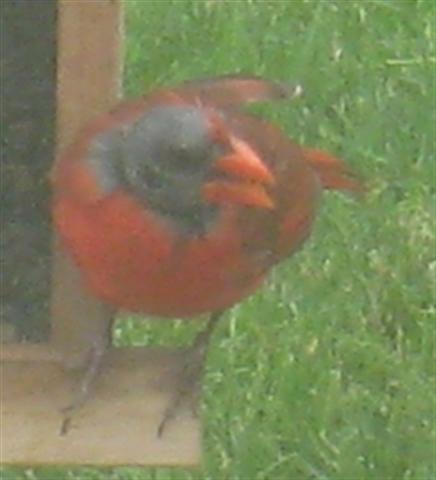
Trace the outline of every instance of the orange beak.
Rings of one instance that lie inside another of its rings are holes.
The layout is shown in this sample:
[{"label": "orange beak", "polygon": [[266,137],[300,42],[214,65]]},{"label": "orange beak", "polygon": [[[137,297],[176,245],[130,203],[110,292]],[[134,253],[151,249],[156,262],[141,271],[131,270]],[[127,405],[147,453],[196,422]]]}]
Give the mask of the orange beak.
[{"label": "orange beak", "polygon": [[212,180],[206,183],[203,188],[203,194],[206,200],[213,203],[224,204],[236,204],[260,208],[273,209],[275,205],[267,189],[275,183],[274,177],[269,169],[252,148],[244,141],[231,136],[229,139],[232,149],[230,154],[221,157],[214,163],[214,169],[219,172],[225,174],[227,178]]}]

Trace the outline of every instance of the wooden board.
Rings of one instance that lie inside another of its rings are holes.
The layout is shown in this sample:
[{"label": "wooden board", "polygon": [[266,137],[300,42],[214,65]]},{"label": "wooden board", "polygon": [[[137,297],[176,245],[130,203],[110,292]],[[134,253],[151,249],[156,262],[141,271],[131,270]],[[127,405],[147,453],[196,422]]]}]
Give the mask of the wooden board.
[{"label": "wooden board", "polygon": [[3,348],[1,408],[2,464],[48,465],[94,465],[106,467],[124,465],[194,466],[199,463],[199,424],[188,408],[167,425],[161,439],[156,433],[163,412],[168,404],[172,390],[171,374],[180,362],[179,353],[158,349],[131,348],[127,349],[114,349],[109,355],[91,398],[72,420],[69,433],[62,437],[59,433],[62,418],[60,409],[69,403],[75,383],[75,375],[66,375],[57,362],[57,355],[45,347],[35,345],[29,348],[20,345]]},{"label": "wooden board", "polygon": [[[91,2],[78,2],[74,0],[58,0],[57,69],[57,151],[62,152],[66,145],[73,140],[78,131],[92,118],[110,109],[118,100],[121,94],[122,50],[122,6],[120,0],[99,0]],[[69,364],[80,364],[89,349],[89,339],[95,337],[95,332],[104,331],[112,312],[90,295],[82,285],[76,268],[55,242],[53,267],[51,339]]]}]

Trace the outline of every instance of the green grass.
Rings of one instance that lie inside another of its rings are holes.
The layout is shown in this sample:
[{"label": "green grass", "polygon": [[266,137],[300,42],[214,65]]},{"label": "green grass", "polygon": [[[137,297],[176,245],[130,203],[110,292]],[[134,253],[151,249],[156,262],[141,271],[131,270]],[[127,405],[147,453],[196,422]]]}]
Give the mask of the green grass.
[{"label": "green grass", "polygon": [[[303,98],[261,110],[299,142],[322,147],[342,156],[368,182],[369,194],[360,202],[335,194],[327,194],[312,238],[298,255],[276,270],[264,289],[232,310],[217,330],[211,349],[204,389],[205,457],[203,468],[196,471],[158,469],[72,470],[3,470],[3,479],[175,480],[184,479],[279,480],[299,479],[340,480],[428,480],[436,478],[435,407],[435,274],[436,270],[435,211],[436,166],[434,157],[436,133],[435,70],[436,56],[433,32],[436,9],[431,1],[253,1],[127,0],[125,94],[138,95],[153,87],[195,77],[232,72],[247,72],[304,85]],[[192,336],[191,325],[145,325],[129,320],[120,331],[120,342],[169,341]]]}]

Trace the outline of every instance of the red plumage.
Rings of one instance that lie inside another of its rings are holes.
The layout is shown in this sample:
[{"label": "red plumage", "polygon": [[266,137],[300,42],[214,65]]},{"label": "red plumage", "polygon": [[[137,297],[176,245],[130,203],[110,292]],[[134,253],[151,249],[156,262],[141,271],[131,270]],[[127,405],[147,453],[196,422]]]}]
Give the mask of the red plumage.
[{"label": "red plumage", "polygon": [[[254,78],[225,77],[211,80],[194,82],[169,90],[163,90],[138,101],[128,101],[92,122],[60,158],[54,174],[54,220],[64,246],[72,256],[82,273],[84,281],[97,296],[114,306],[134,311],[165,316],[188,316],[229,307],[255,290],[271,267],[295,251],[308,236],[317,209],[321,187],[357,191],[360,185],[350,176],[341,162],[322,152],[306,149],[296,145],[277,127],[261,119],[237,110],[241,104],[284,97],[288,94],[284,86]],[[97,171],[91,171],[87,159],[91,145],[102,132],[126,128],[158,105],[191,105],[205,111],[207,115],[221,115],[219,128],[247,144],[265,165],[274,178],[274,184],[265,187],[275,207],[244,205],[241,200],[232,201],[232,195],[221,189],[224,198],[219,201],[219,219],[204,235],[191,235],[179,232],[176,225],[164,219],[144,202],[120,186],[106,193],[101,189]]]}]

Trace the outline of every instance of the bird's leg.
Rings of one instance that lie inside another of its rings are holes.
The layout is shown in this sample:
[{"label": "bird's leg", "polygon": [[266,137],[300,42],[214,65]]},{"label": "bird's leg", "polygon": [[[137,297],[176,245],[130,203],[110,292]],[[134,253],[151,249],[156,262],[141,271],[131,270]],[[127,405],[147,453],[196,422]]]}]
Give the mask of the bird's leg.
[{"label": "bird's leg", "polygon": [[203,372],[210,339],[215,327],[223,312],[215,312],[210,315],[206,328],[197,335],[193,343],[187,350],[179,373],[177,377],[177,383],[170,403],[166,409],[157,430],[157,436],[161,437],[165,428],[170,421],[175,418],[177,412],[184,402],[188,399],[195,405],[195,398],[198,393]]},{"label": "bird's leg", "polygon": [[79,381],[79,385],[71,403],[62,409],[63,418],[60,430],[60,435],[62,436],[68,433],[74,413],[78,411],[88,400],[92,392],[92,388],[101,371],[103,360],[111,342],[112,320],[108,326],[108,330],[104,336],[94,340],[90,348],[87,360],[84,366],[84,370]]}]

